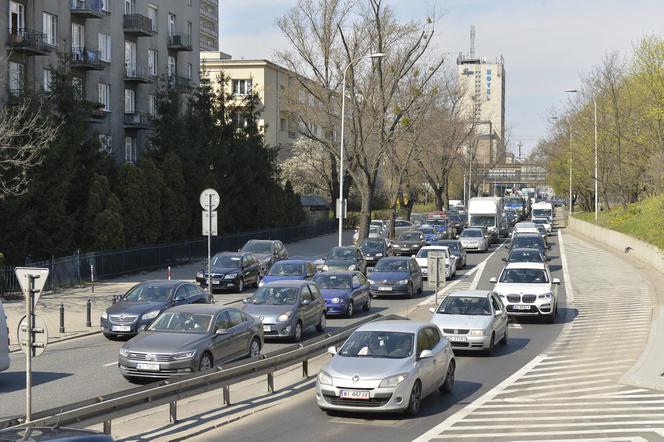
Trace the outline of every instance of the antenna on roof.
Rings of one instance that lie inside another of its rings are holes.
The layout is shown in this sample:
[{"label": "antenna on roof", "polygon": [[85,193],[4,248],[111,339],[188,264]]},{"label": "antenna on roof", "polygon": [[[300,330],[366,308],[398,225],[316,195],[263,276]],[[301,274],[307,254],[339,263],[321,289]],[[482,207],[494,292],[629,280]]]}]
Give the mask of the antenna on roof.
[{"label": "antenna on roof", "polygon": [[475,26],[471,24],[470,35],[470,58],[473,59],[475,58]]}]

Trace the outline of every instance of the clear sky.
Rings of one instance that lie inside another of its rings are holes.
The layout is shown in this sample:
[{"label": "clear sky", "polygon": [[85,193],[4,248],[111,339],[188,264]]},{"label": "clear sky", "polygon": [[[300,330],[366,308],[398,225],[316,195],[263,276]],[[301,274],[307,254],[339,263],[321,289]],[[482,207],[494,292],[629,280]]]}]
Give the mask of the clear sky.
[{"label": "clear sky", "polygon": [[[505,57],[506,79],[506,124],[512,128],[510,150],[516,153],[516,142],[523,141],[524,152],[529,151],[546,132],[548,124],[547,117],[553,109],[562,107],[567,99],[564,89],[578,87],[579,78],[601,62],[602,56],[614,50],[627,55],[644,34],[664,34],[664,0],[386,0],[403,20],[423,20],[435,9],[441,17],[438,26],[437,51],[468,52],[470,28],[474,23],[476,30],[476,55],[493,59],[501,55]],[[274,23],[276,18],[298,2],[296,0],[220,0],[220,38],[222,50],[237,58],[273,58],[274,51],[287,45]]]}]

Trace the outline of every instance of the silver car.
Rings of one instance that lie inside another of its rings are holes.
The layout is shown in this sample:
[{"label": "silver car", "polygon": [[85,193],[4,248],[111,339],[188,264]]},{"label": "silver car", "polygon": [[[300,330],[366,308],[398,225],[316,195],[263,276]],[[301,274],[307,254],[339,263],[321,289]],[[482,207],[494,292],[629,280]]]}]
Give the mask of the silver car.
[{"label": "silver car", "polygon": [[477,228],[465,228],[459,237],[459,239],[463,247],[468,251],[474,250],[487,252],[489,248],[488,237],[484,234],[483,229]]},{"label": "silver car", "polygon": [[508,318],[506,310],[499,296],[492,291],[482,290],[470,290],[468,291],[457,291],[449,293],[438,307],[429,309],[433,314],[431,322],[438,326],[443,335],[449,340],[453,348],[461,350],[483,350],[489,354],[493,354],[496,342],[506,346],[508,338]]},{"label": "silver car", "polygon": [[353,333],[338,351],[332,346],[328,351],[334,356],[320,371],[317,379],[316,394],[318,406],[326,411],[402,412],[414,416],[420,411],[422,399],[437,389],[442,393],[451,392],[454,386],[455,358],[448,340],[441,336],[439,329],[432,324],[409,321],[375,321],[360,327]]}]

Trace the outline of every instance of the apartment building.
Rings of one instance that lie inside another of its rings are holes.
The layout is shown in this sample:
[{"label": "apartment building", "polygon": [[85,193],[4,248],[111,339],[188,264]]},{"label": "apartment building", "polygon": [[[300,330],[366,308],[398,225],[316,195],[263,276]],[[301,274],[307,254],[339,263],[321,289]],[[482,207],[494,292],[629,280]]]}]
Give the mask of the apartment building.
[{"label": "apartment building", "polygon": [[218,0],[200,0],[200,51],[219,51],[219,9]]},{"label": "apartment building", "polygon": [[158,88],[166,87],[187,95],[199,82],[200,0],[63,0],[55,1],[27,0],[0,0],[0,45],[6,48],[6,80],[0,89],[0,104],[29,91],[48,90],[53,68],[59,64],[61,54],[65,54],[74,73],[74,81],[87,101],[97,103],[98,110],[90,121],[89,131],[99,137],[102,145],[117,161],[136,162],[150,137],[151,117],[155,115]]}]

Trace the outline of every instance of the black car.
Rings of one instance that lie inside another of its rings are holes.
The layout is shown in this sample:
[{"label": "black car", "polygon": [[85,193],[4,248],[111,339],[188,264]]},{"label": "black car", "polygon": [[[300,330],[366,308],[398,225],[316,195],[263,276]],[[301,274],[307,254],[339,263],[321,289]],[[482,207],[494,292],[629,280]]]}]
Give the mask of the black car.
[{"label": "black car", "polygon": [[394,254],[411,256],[416,254],[422,247],[426,246],[426,240],[424,234],[420,231],[414,230],[404,232],[400,235],[393,245]]},{"label": "black car", "polygon": [[109,339],[118,336],[134,336],[147,326],[163,311],[173,306],[197,303],[213,303],[214,299],[210,294],[191,282],[172,280],[153,280],[140,283],[134,286],[115,303],[102,313],[100,321],[103,334]]},{"label": "black car", "polygon": [[341,270],[358,271],[366,273],[367,262],[360,248],[355,246],[344,246],[342,247],[333,247],[328,253],[324,259],[324,263],[322,267],[323,271]]},{"label": "black car", "polygon": [[384,257],[392,256],[393,252],[388,240],[384,238],[366,238],[360,245],[360,249],[364,256],[368,266],[373,266],[381,259]]},{"label": "black car", "polygon": [[[246,287],[251,286],[257,287],[260,281],[261,269],[261,265],[257,256],[251,253],[243,252],[223,252],[215,255],[211,261],[211,292],[218,290],[231,290],[242,293]],[[196,281],[203,287],[207,286],[208,275],[206,269],[199,271],[196,275]]]},{"label": "black car", "polygon": [[465,218],[460,215],[456,214],[450,214],[448,217],[452,232],[451,238],[455,238],[459,236],[464,229],[465,225]]},{"label": "black car", "polygon": [[256,255],[260,263],[261,275],[265,275],[272,265],[279,260],[288,259],[288,253],[283,243],[278,240],[248,240],[239,251],[242,252],[247,252]]},{"label": "black car", "polygon": [[535,248],[513,248],[507,257],[503,257],[502,260],[506,262],[545,262],[549,260],[539,249]]},{"label": "black car", "polygon": [[451,254],[457,258],[457,269],[465,268],[467,260],[467,255],[465,249],[459,240],[455,239],[450,239],[448,240],[440,240],[436,241],[431,245],[444,246],[449,247]]},{"label": "black car", "polygon": [[508,246],[508,249],[527,248],[537,248],[546,258],[548,248],[545,243],[541,235],[533,233],[519,233],[514,235],[511,241]]}]

